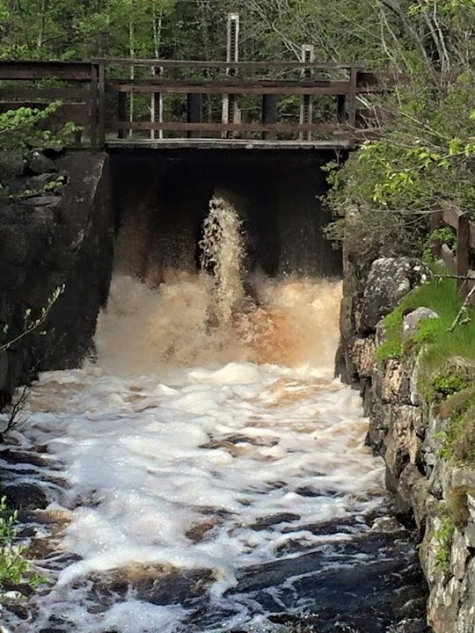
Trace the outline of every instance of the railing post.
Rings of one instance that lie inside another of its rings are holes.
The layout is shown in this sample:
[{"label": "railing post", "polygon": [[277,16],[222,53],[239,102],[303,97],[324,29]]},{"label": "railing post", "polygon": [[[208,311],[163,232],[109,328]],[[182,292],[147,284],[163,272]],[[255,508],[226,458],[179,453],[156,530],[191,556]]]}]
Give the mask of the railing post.
[{"label": "railing post", "polygon": [[[300,125],[310,124],[312,121],[312,97],[309,95],[302,95],[301,99],[300,114]],[[302,45],[302,62],[307,63],[312,63],[314,60],[314,49],[313,45]],[[308,131],[300,131],[299,136],[301,141],[311,140],[311,133]],[[310,68],[303,70],[303,78],[311,78],[312,72]]]},{"label": "railing post", "polygon": [[103,149],[105,145],[106,134],[105,125],[105,118],[106,120],[105,111],[105,65],[103,62],[99,62],[98,75],[98,97],[99,119],[98,142],[99,148]]},{"label": "railing post", "polygon": [[[441,211],[437,211],[430,215],[430,229],[432,233],[440,228],[442,223],[442,219],[443,215]],[[442,251],[442,241],[437,238],[431,238],[431,244],[430,249],[435,259],[440,259]]]},{"label": "railing post", "polygon": [[346,121],[346,95],[337,95],[337,119],[339,123],[345,123]]},{"label": "railing post", "polygon": [[92,148],[97,148],[97,134],[98,112],[98,66],[94,62],[91,67],[90,100],[89,114],[90,118],[90,140]]},{"label": "railing post", "polygon": [[[202,95],[198,93],[187,93],[187,123],[202,123]],[[187,138],[199,137],[199,132],[187,131]]]},{"label": "railing post", "polygon": [[[238,63],[239,55],[238,49],[239,45],[239,13],[229,13],[227,21],[227,57],[226,61],[229,63]],[[235,122],[236,106],[236,95],[232,94],[224,94],[223,99],[222,124],[227,125]],[[236,69],[232,67],[226,67],[226,76],[232,77],[236,75]],[[228,131],[224,131],[221,136],[226,139],[229,133]]]},{"label": "railing post", "polygon": [[[118,92],[117,95],[118,100],[117,101],[117,121],[121,123],[126,122],[127,118],[127,93],[123,92]],[[117,134],[118,134],[118,139],[125,139],[125,130],[119,130]]]},{"label": "railing post", "polygon": [[356,65],[352,64],[350,71],[349,102],[349,111],[348,116],[349,120],[349,124],[352,128],[356,128],[356,106],[357,84],[357,77],[358,69]]},{"label": "railing post", "polygon": [[[469,268],[470,235],[469,218],[467,214],[462,214],[458,216],[457,235],[456,268],[456,273],[457,277],[467,277]],[[467,279],[459,279],[457,281],[459,292],[465,291],[467,287]]]},{"label": "railing post", "polygon": [[[264,125],[269,124],[277,124],[277,95],[269,94],[262,94],[262,121]],[[276,132],[262,132],[262,139],[276,140]]]},{"label": "railing post", "polygon": [[[152,93],[151,100],[151,121],[152,123],[156,122],[163,123],[163,97],[161,92]],[[151,69],[152,76],[157,77],[162,76],[163,72],[163,68],[158,66],[153,66]],[[156,131],[152,129],[150,132],[150,138],[155,140],[155,133]],[[158,132],[158,138],[163,140],[163,131],[161,128]]]}]

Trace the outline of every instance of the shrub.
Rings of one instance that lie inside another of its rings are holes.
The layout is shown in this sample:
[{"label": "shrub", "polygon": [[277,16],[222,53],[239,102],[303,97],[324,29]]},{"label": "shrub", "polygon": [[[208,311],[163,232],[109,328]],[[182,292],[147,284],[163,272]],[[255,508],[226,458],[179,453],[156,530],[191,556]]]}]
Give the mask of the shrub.
[{"label": "shrub", "polygon": [[[0,499],[0,588],[13,588],[23,586],[35,587],[44,582],[44,578],[31,571],[29,562],[24,556],[24,546],[16,544],[17,538],[17,526],[16,528],[17,515],[16,511],[12,512],[8,510],[5,496]],[[0,590],[0,598],[3,597]]]}]

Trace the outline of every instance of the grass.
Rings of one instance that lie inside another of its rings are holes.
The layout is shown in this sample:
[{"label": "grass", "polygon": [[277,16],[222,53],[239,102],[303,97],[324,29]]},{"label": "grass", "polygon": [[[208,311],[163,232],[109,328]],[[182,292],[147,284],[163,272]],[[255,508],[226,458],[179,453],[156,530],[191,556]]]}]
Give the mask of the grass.
[{"label": "grass", "polygon": [[[455,356],[468,359],[475,360],[475,309],[471,307],[467,308],[460,323],[450,332],[450,328],[461,308],[462,303],[459,297],[455,279],[435,279],[413,290],[392,313],[385,318],[386,340],[378,350],[378,358],[382,360],[390,358],[403,358],[406,353],[413,352],[423,348],[421,361],[430,372],[441,366],[446,359]],[[401,336],[402,324],[404,315],[419,307],[426,307],[431,309],[440,316],[436,319],[425,319],[421,322],[417,333],[413,335],[409,341],[404,343]]]},{"label": "grass", "polygon": [[452,518],[445,508],[444,508],[439,511],[439,517],[440,523],[438,529],[433,534],[436,541],[435,550],[436,565],[440,571],[445,572],[448,568],[450,562],[451,548],[455,527]]},{"label": "grass", "polygon": [[[409,293],[399,306],[385,318],[386,339],[377,352],[379,360],[394,358],[401,359],[419,352],[418,391],[427,403],[438,403],[439,413],[447,422],[442,438],[441,457],[454,463],[475,466],[475,309],[471,307],[464,308],[462,316],[454,327],[452,326],[462,306],[455,279],[442,278],[432,280]],[[404,315],[419,307],[428,307],[439,315],[437,319],[425,319],[421,321],[417,332],[404,342],[402,335],[402,327]]]}]

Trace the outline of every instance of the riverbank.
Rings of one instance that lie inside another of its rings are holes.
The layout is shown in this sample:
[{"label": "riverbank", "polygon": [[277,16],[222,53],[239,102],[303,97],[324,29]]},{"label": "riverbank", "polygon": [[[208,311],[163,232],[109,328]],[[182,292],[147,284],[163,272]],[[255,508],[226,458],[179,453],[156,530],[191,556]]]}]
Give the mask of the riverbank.
[{"label": "riverbank", "polygon": [[[341,342],[336,367],[345,381],[359,387],[370,422],[367,441],[375,453],[380,454],[385,462],[387,488],[393,493],[395,510],[400,519],[415,524],[419,539],[419,558],[429,589],[427,620],[435,633],[472,633],[475,628],[475,471],[470,462],[472,439],[470,435],[474,369],[470,359],[460,354],[470,355],[472,312],[467,309],[462,322],[457,324],[437,359],[434,350],[442,338],[433,333],[441,326],[446,333],[451,326],[444,323],[443,311],[453,300],[447,282],[442,282],[433,294],[439,301],[437,312],[425,285],[416,302],[403,297],[418,297],[416,287],[427,282],[431,272],[417,260],[408,258],[385,258],[374,261],[369,271],[361,271],[347,261],[344,295],[341,314]],[[444,354],[452,355],[453,359],[442,360]]]}]

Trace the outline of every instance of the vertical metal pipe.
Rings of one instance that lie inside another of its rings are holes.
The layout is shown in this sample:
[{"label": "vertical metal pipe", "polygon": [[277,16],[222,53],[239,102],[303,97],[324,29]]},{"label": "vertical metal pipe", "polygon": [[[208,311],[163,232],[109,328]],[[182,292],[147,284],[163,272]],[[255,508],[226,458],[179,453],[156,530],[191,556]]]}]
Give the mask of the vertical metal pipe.
[{"label": "vertical metal pipe", "polygon": [[[229,13],[227,17],[227,56],[226,61],[229,63],[237,63],[239,59],[239,13]],[[231,124],[235,122],[236,108],[236,95],[225,94],[223,98],[222,123],[225,125]],[[237,75],[237,69],[231,66],[226,68],[226,76],[233,77]],[[233,134],[228,131],[224,131],[222,135],[224,139]]]},{"label": "vertical metal pipe", "polygon": [[[311,95],[302,95],[301,99],[300,116],[300,124],[303,125],[312,123],[313,108]],[[313,45],[302,45],[302,62],[307,63],[312,63],[314,60],[314,49]],[[311,140],[311,132],[303,130],[299,134],[300,141]],[[302,73],[304,78],[310,78],[312,75],[312,69],[308,68],[305,68]]]}]

